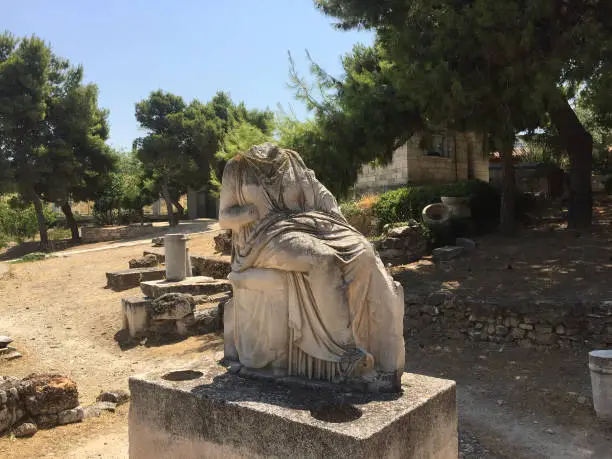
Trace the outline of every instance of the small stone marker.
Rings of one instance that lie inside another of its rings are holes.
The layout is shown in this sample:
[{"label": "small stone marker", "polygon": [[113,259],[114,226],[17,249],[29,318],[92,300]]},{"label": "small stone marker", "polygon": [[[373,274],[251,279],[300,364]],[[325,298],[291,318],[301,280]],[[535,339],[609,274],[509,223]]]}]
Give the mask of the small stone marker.
[{"label": "small stone marker", "polygon": [[456,246],[445,246],[434,249],[432,253],[433,262],[448,261],[457,257],[462,254],[466,250],[462,247]]},{"label": "small stone marker", "polygon": [[13,339],[7,336],[0,336],[0,349],[2,348],[6,348],[12,341],[13,343]]},{"label": "small stone marker", "polygon": [[13,432],[14,436],[18,438],[25,437],[30,437],[34,435],[37,431],[38,430],[36,425],[32,423],[23,423],[14,429]]}]

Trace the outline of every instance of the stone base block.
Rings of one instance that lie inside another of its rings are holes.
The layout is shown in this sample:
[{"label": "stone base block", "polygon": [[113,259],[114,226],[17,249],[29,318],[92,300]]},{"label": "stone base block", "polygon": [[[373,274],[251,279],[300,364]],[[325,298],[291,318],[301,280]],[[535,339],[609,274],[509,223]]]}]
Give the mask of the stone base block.
[{"label": "stone base block", "polygon": [[110,272],[106,273],[107,281],[107,287],[111,288],[114,291],[120,291],[136,287],[143,281],[161,280],[165,278],[165,268],[150,268],[136,268],[114,272]]},{"label": "stone base block", "polygon": [[129,420],[129,458],[134,459],[157,457],[179,457],[184,459],[217,458],[349,458],[456,459],[458,455],[457,419],[455,385],[453,381],[406,373],[402,377],[402,394],[344,394],[331,390],[310,390],[243,378],[228,373],[224,368],[213,364],[198,367],[174,371],[162,371],[130,379],[131,402]]},{"label": "stone base block", "polygon": [[202,295],[211,295],[232,290],[229,280],[216,280],[210,277],[200,276],[194,277],[189,277],[181,281],[176,282],[163,280],[143,282],[140,283],[141,289],[145,296],[152,298],[157,298],[167,293],[187,293],[195,296]]},{"label": "stone base block", "polygon": [[153,300],[149,298],[129,297],[122,299],[123,323],[123,329],[127,329],[131,337],[136,338],[146,335],[149,328],[150,318],[149,310]]}]

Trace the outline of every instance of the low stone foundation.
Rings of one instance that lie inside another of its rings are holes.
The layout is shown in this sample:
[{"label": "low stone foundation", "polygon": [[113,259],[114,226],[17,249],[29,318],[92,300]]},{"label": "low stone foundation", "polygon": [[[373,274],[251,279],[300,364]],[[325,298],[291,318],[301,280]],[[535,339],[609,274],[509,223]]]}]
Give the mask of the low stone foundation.
[{"label": "low stone foundation", "polygon": [[209,458],[352,458],[457,459],[458,453],[455,382],[407,373],[402,376],[402,394],[343,394],[330,390],[309,390],[242,378],[228,373],[220,365],[200,363],[198,367],[154,372],[148,376],[130,378],[131,402],[129,420],[129,455],[131,459],[159,457],[180,457],[184,459]]},{"label": "low stone foundation", "polygon": [[97,227],[81,227],[81,238],[83,242],[104,242],[151,235],[159,232],[161,228],[157,228],[149,224],[144,226],[137,224],[139,225],[121,226]]},{"label": "low stone foundation", "polygon": [[[207,276],[216,279],[226,279],[231,271],[231,264],[229,260],[218,257],[203,256],[197,255],[191,255],[190,259],[192,267],[192,272],[193,276]],[[156,257],[158,264],[163,264],[165,261],[165,254],[157,251],[144,251],[142,256],[152,257]]]},{"label": "low stone foundation", "polygon": [[458,339],[468,339],[476,341],[486,341],[498,343],[514,343],[522,347],[543,346],[556,346],[565,347],[579,345],[587,345],[595,347],[612,347],[612,301],[598,301],[574,303],[545,299],[536,299],[532,301],[513,301],[496,298],[478,300],[460,293],[441,292],[426,294],[406,294],[405,336]]},{"label": "low stone foundation", "polygon": [[184,293],[196,296],[205,295],[212,295],[224,292],[231,292],[231,285],[229,281],[202,276],[194,276],[175,282],[164,280],[141,282],[140,285],[143,294],[147,297],[155,299],[167,293]]},{"label": "low stone foundation", "polygon": [[120,291],[133,288],[138,287],[142,281],[161,280],[165,278],[165,268],[133,268],[131,269],[106,273],[107,281],[107,287],[115,291]]}]

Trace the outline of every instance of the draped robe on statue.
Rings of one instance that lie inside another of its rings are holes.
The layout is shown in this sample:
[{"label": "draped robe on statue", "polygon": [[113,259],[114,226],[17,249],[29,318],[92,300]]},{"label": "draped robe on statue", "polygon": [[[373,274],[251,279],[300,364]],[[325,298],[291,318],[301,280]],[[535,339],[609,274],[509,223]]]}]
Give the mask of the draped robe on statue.
[{"label": "draped robe on statue", "polygon": [[[315,177],[297,153],[267,144],[253,148],[229,161],[224,171],[222,182],[220,220],[222,227],[232,229],[233,244],[232,270],[238,273],[254,268],[268,268],[286,272],[289,294],[287,299],[289,336],[287,374],[312,378],[333,380],[339,377],[351,377],[366,367],[373,372],[402,373],[404,364],[403,320],[403,296],[368,241],[344,219],[334,197]],[[266,368],[275,354],[271,349],[269,355],[249,364],[258,368]]]}]

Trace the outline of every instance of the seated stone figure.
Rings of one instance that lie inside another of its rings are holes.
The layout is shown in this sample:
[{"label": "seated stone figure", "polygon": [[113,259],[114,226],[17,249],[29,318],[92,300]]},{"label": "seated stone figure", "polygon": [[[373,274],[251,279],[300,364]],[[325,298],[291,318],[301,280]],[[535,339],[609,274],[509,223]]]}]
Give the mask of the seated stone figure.
[{"label": "seated stone figure", "polygon": [[340,211],[335,198],[316,178],[297,153],[268,143],[250,149],[229,161],[223,172],[219,220],[222,227],[232,230],[232,272],[229,277],[234,287],[233,305],[225,312],[226,340],[244,367],[283,376],[292,376],[336,382],[355,380],[391,382],[392,388],[397,389],[403,371],[405,355],[403,335],[403,292],[400,285],[392,280],[368,240],[347,223]]}]

